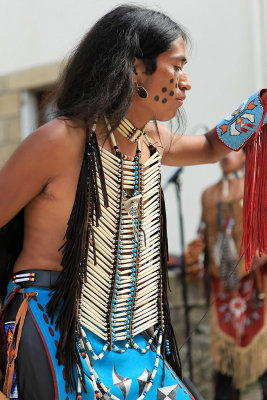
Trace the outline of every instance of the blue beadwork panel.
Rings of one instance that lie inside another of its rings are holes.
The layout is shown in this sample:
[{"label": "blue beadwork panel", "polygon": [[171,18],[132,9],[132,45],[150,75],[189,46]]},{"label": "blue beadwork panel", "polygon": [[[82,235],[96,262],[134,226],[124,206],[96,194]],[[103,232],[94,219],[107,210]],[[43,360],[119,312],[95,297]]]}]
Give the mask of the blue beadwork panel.
[{"label": "blue beadwork panel", "polygon": [[[110,398],[122,400],[136,400],[146,392],[146,385],[153,381],[152,387],[144,397],[148,400],[171,400],[185,400],[194,398],[176,375],[168,363],[164,362],[165,374],[164,384],[162,387],[163,365],[163,359],[160,353],[159,344],[156,348],[152,342],[151,338],[144,333],[136,335],[134,339],[136,346],[133,348],[126,346],[127,340],[118,342],[116,346],[114,347],[116,351],[109,351],[109,347],[104,351],[104,355],[101,359],[93,360],[94,355],[99,355],[107,343],[87,329],[83,328],[87,339],[90,343],[92,350],[89,354],[92,361],[89,368],[81,353],[81,359],[84,370],[87,392],[82,389],[80,399],[85,400],[100,399],[105,400]],[[46,305],[50,298],[50,289],[46,289],[34,287],[25,289],[25,292],[35,290],[39,294],[30,300],[29,307],[32,316],[38,327],[39,332],[45,345],[49,359],[55,386],[55,399],[62,399],[75,400],[79,397],[68,386],[66,380],[64,365],[59,365],[56,356],[57,345],[59,338],[59,333],[55,326],[55,319],[53,324],[46,312]],[[160,328],[158,328],[158,343],[162,338]],[[11,282],[8,287],[9,293],[15,285]],[[156,364],[156,374],[152,380],[152,375]],[[108,392],[105,392],[102,388],[101,383],[107,388]],[[6,328],[7,336],[10,328],[7,323]],[[97,391],[96,393],[93,381],[97,384]],[[77,381],[79,375],[75,373]],[[119,350],[127,348],[124,352]],[[143,353],[142,349],[147,349]]]},{"label": "blue beadwork panel", "polygon": [[[259,97],[259,92],[257,92],[252,95],[246,100],[233,112],[219,123],[216,128],[217,134],[220,140],[228,147],[236,151],[243,147],[248,141],[256,131],[260,123],[261,119],[263,115],[263,107]],[[267,117],[266,115],[263,123],[267,123]]]},{"label": "blue beadwork panel", "polygon": [[[114,396],[121,400],[137,400],[142,394],[147,384],[150,380],[154,367],[157,354],[157,349],[152,345],[149,350],[143,354],[135,349],[129,348],[123,353],[106,351],[103,358],[94,362],[94,367],[100,379]],[[163,365],[163,360],[160,355],[156,375],[153,381],[153,385],[144,398],[150,400],[179,400],[194,399],[194,398],[176,375],[168,363],[165,362],[165,372],[164,387],[162,387]],[[103,345],[103,341],[85,328],[85,332],[96,354],[102,353]],[[144,334],[140,334],[135,337],[135,342],[139,348],[146,348],[149,338]],[[89,392],[93,396],[92,386],[88,385],[89,389],[88,394],[82,399],[91,399]],[[120,342],[120,347],[126,347],[124,342]],[[90,372],[86,382],[91,382]],[[84,369],[88,371],[86,364],[83,359]],[[108,395],[105,397],[103,392],[103,399],[109,399]]]},{"label": "blue beadwork panel", "polygon": [[[6,322],[4,325],[7,342],[7,359],[8,357],[9,351],[13,352],[14,354],[15,348],[15,340],[12,347],[14,348],[12,349],[10,349],[12,337],[13,337],[14,323],[14,321],[10,322]],[[17,382],[16,375],[16,369],[14,372],[13,379],[10,396],[9,398],[14,400],[17,399],[18,399]]]}]

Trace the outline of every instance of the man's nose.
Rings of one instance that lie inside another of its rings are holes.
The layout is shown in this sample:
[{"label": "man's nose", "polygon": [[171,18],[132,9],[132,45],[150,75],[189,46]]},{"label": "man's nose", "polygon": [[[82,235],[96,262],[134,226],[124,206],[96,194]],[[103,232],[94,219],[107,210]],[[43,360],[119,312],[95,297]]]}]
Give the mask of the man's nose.
[{"label": "man's nose", "polygon": [[180,79],[179,80],[179,85],[182,90],[191,90],[191,88],[192,86],[187,74],[184,71],[181,75]]}]

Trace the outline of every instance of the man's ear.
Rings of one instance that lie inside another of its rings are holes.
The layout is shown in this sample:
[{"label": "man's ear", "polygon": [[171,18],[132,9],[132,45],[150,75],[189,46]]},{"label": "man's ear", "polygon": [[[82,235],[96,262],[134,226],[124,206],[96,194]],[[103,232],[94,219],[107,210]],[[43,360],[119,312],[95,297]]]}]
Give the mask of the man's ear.
[{"label": "man's ear", "polygon": [[134,82],[136,82],[141,79],[142,79],[142,75],[146,72],[146,69],[144,63],[141,59],[135,57],[134,62],[133,68],[133,72],[134,76],[133,75]]}]

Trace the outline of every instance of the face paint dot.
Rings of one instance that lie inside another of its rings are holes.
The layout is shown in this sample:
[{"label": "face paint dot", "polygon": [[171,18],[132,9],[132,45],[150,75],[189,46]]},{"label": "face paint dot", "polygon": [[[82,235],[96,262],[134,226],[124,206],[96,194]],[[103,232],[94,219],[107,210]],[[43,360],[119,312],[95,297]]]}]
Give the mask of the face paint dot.
[{"label": "face paint dot", "polygon": [[177,82],[175,85],[175,88],[179,87],[178,86]]},{"label": "face paint dot", "polygon": [[170,96],[173,96],[174,95],[174,91],[170,91]]},{"label": "face paint dot", "polygon": [[173,77],[171,80],[170,78],[170,83],[173,83],[174,81]]},{"label": "face paint dot", "polygon": [[155,96],[154,99],[156,101],[160,100],[159,99],[159,96]]},{"label": "face paint dot", "polygon": [[162,102],[163,104],[167,103],[167,99],[165,98],[163,98]]},{"label": "face paint dot", "polygon": [[167,91],[167,88],[165,87],[163,87],[162,90],[163,93]]}]

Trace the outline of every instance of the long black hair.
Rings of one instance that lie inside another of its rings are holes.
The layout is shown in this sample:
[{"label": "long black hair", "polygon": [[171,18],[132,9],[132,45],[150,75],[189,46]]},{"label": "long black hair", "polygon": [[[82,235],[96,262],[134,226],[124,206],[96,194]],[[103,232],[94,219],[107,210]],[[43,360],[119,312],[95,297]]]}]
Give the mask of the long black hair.
[{"label": "long black hair", "polygon": [[91,29],[73,52],[62,74],[59,79],[53,94],[56,111],[56,116],[79,120],[87,124],[97,116],[106,115],[110,121],[113,128],[117,127],[122,118],[126,115],[134,93],[133,68],[135,57],[143,60],[147,74],[153,74],[157,67],[157,56],[170,49],[173,41],[181,36],[186,43],[190,42],[189,36],[184,28],[180,26],[169,17],[158,11],[131,5],[121,5],[103,16]]}]

